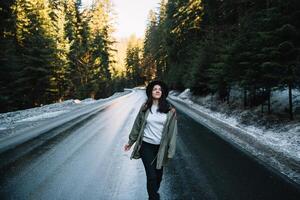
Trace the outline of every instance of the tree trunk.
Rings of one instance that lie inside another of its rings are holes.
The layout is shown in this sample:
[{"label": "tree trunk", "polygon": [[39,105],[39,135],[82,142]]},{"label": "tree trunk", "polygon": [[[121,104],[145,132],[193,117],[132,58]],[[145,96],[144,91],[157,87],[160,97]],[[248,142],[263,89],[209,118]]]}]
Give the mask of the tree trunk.
[{"label": "tree trunk", "polygon": [[227,96],[227,104],[231,103],[229,101],[231,88],[229,86]]},{"label": "tree trunk", "polygon": [[244,110],[246,108],[247,104],[247,91],[244,87],[244,99],[243,97],[244,101]]},{"label": "tree trunk", "polygon": [[263,89],[263,95],[261,96],[263,96],[261,104],[261,112],[263,115],[264,110],[262,109],[264,109],[265,101],[264,102],[265,89]]},{"label": "tree trunk", "polygon": [[271,92],[270,88],[267,89],[268,91],[267,90],[268,94],[267,93],[268,97],[268,114],[271,114]]},{"label": "tree trunk", "polygon": [[293,110],[292,95],[292,84],[290,83],[288,84],[289,92],[289,110],[290,120],[293,120],[294,119],[293,114]]},{"label": "tree trunk", "polygon": [[254,107],[252,106],[257,105],[256,102],[257,97],[256,94],[257,90],[256,92],[256,86],[254,86],[254,88],[253,93],[254,91],[253,97],[253,101],[251,107]]}]

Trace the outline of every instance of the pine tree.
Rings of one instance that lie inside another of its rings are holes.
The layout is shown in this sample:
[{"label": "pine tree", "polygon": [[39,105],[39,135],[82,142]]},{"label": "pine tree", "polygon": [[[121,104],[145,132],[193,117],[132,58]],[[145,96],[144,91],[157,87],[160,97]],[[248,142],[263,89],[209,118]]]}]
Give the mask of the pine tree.
[{"label": "pine tree", "polygon": [[145,72],[146,79],[149,80],[156,78],[158,76],[157,71],[157,61],[156,61],[159,44],[158,38],[157,35],[157,17],[154,11],[150,10],[149,12],[148,21],[147,27],[145,33],[143,56],[143,67],[146,69]]},{"label": "pine tree", "polygon": [[0,112],[4,112],[16,109],[18,106],[14,97],[13,92],[15,88],[12,83],[15,79],[15,75],[18,73],[19,67],[19,59],[17,53],[15,36],[16,32],[15,27],[15,17],[13,13],[12,6],[14,2],[12,1],[1,1],[0,4]]},{"label": "pine tree", "polygon": [[87,49],[88,47],[87,40],[89,32],[88,28],[87,23],[84,18],[85,12],[80,13],[79,8],[80,10],[80,1],[72,0],[66,0],[64,4],[65,20],[66,21],[65,26],[65,36],[66,40],[70,43],[68,58],[69,62],[69,70],[67,78],[70,82],[70,87],[66,94],[66,98],[73,97],[82,98],[80,91],[80,89],[83,83],[84,77],[82,73],[82,64],[80,58]]},{"label": "pine tree", "polygon": [[63,100],[68,95],[70,87],[71,87],[70,72],[71,71],[69,58],[70,50],[71,43],[67,37],[66,30],[66,23],[67,25],[66,16],[66,1],[61,0],[50,1],[51,8],[51,12],[50,14],[53,26],[55,31],[55,35],[54,35],[56,43],[55,53],[54,70],[53,75],[51,79],[51,85],[52,91],[55,95],[55,99]]},{"label": "pine tree", "polygon": [[112,6],[110,0],[99,0],[94,2],[94,4],[90,14],[90,22],[89,20],[90,33],[89,42],[91,46],[92,63],[91,76],[91,80],[90,81],[94,89],[92,93],[98,97],[102,96],[104,93],[108,94],[112,92],[110,84],[111,78],[111,66],[114,61],[112,58],[113,51],[115,51],[112,47],[115,42],[111,36],[113,29],[111,22],[111,18]]},{"label": "pine tree", "polygon": [[133,36],[130,37],[127,48],[126,53],[126,57],[125,61],[126,65],[126,75],[129,79],[130,82],[132,86],[138,85],[144,82],[144,76],[145,72],[143,72],[142,67],[142,49],[140,40],[133,35]]},{"label": "pine tree", "polygon": [[51,90],[50,81],[53,71],[55,44],[53,40],[54,31],[49,14],[49,8],[47,3],[36,0],[34,1],[24,0],[17,0],[14,9],[16,16],[16,37],[18,44],[18,51],[21,56],[22,64],[21,70],[15,82],[16,94],[15,98],[20,98],[24,101],[22,103],[24,107],[33,106],[44,104],[53,100],[53,95]]}]

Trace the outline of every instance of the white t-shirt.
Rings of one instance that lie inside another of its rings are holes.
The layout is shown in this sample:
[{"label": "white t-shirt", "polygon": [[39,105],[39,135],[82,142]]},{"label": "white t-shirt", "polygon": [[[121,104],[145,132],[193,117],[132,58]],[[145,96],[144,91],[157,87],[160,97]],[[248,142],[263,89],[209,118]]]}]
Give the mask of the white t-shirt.
[{"label": "white t-shirt", "polygon": [[146,123],[144,131],[143,141],[153,144],[160,144],[163,129],[167,118],[167,114],[166,113],[162,113],[157,111],[158,107],[158,105],[154,105],[154,103],[151,108],[152,114],[149,110],[149,113],[146,120]]}]

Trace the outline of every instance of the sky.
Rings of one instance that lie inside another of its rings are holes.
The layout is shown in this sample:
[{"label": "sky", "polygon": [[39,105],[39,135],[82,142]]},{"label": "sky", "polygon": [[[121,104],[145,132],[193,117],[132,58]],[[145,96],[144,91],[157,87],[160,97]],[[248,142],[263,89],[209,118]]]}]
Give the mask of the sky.
[{"label": "sky", "polygon": [[[116,31],[113,35],[118,38],[128,37],[134,33],[137,37],[143,37],[146,27],[148,14],[151,9],[157,11],[159,6],[160,0],[111,0],[114,5],[114,10],[117,16],[115,27]],[[94,0],[82,0],[83,6],[89,5]]]}]

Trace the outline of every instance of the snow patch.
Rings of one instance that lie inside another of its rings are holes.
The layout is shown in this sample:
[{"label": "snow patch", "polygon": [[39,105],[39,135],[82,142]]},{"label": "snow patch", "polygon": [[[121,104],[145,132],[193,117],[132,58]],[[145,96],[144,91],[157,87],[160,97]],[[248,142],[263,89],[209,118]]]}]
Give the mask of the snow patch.
[{"label": "snow patch", "polygon": [[21,120],[15,121],[18,122],[33,121],[35,121],[43,119],[55,117],[63,113],[68,112],[65,110],[61,111],[52,112],[42,113],[42,114],[31,117],[26,118]]},{"label": "snow patch", "polygon": [[6,130],[8,128],[6,127],[2,127],[4,126],[0,127],[0,132],[2,130]]},{"label": "snow patch", "polygon": [[[110,100],[129,93],[131,92],[131,90],[127,90],[123,92],[117,92],[108,98],[95,100],[96,99],[89,98],[81,100],[77,99],[71,99],[64,101],[41,106],[27,109],[10,112],[4,113],[0,113],[0,137],[11,133],[13,129],[14,129],[22,123],[22,127],[27,126],[33,126],[33,123],[37,123],[41,120],[56,117],[64,113],[72,111],[72,110],[80,108],[90,104],[97,103]],[[3,134],[5,132],[8,134]]]},{"label": "snow patch", "polygon": [[183,99],[189,99],[191,95],[190,89],[186,89],[181,93],[179,93],[181,94],[177,96],[180,98]]}]

